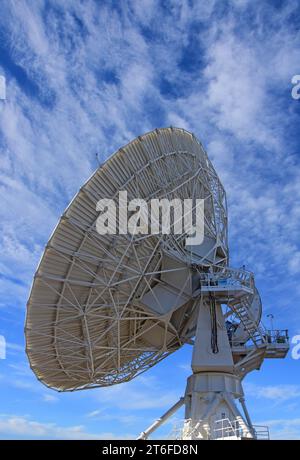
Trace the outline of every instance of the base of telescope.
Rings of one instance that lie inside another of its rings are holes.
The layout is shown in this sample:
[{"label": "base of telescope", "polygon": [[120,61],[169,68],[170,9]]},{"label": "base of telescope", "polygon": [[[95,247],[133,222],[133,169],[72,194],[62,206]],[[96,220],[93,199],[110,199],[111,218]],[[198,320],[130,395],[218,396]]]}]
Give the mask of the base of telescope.
[{"label": "base of telescope", "polygon": [[[251,439],[255,438],[254,432],[244,401],[244,395],[240,379],[232,374],[212,372],[193,374],[188,378],[185,397],[185,420],[182,432],[181,438],[187,440],[228,439]],[[245,413],[246,421],[236,405],[237,398],[241,403]]]},{"label": "base of telescope", "polygon": [[[175,431],[171,436],[171,439],[184,440],[207,440],[211,439],[222,440],[247,440],[256,439],[256,431],[251,422],[244,400],[244,395],[240,378],[228,373],[208,372],[203,372],[197,374],[193,374],[188,378],[185,396],[179,399],[170,409],[139,435],[138,439],[146,439],[181,407],[185,404],[185,420]],[[239,410],[236,403],[237,399],[243,408],[244,417]]]}]

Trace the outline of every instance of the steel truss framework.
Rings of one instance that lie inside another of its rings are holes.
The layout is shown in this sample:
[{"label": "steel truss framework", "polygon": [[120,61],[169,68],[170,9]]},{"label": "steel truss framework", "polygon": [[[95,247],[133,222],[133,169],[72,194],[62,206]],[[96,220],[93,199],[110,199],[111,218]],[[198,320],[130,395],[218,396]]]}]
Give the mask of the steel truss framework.
[{"label": "steel truss framework", "polygon": [[[186,343],[194,345],[192,365],[193,375],[189,380],[185,396],[163,417],[140,436],[145,438],[182,404],[186,404],[186,437],[201,436],[193,432],[196,425],[203,439],[209,437],[208,413],[214,412],[217,402],[230,408],[229,415],[235,419],[240,417],[234,406],[233,398],[238,398],[242,401],[246,418],[245,429],[252,437],[253,430],[243,399],[241,380],[249,371],[259,368],[265,357],[284,357],[288,349],[287,343],[279,347],[268,341],[268,334],[260,323],[262,308],[259,295],[255,287],[253,274],[244,270],[235,270],[228,267],[227,208],[225,191],[201,143],[189,132],[176,128],[166,128],[153,131],[136,139],[110,157],[92,176],[80,190],[62,216],[47,245],[36,272],[27,306],[26,332],[26,349],[32,370],[44,384],[60,391],[70,391],[116,384],[130,380],[169,355]],[[120,191],[127,191],[128,200],[141,198],[148,202],[154,198],[204,199],[204,243],[198,246],[186,246],[186,234],[112,234],[100,235],[96,230],[96,223],[99,213],[95,208],[100,198],[117,199]],[[211,343],[206,333],[212,322],[206,315],[220,314],[214,326],[216,338],[223,337],[219,351],[221,356],[223,345],[229,349],[223,358],[216,357],[213,369],[205,354],[200,358],[204,343]],[[211,393],[212,384],[215,392],[208,409],[203,402],[203,396]],[[235,328],[226,330],[219,325],[226,321]],[[198,391],[209,378],[213,378],[205,390]],[[203,317],[207,327],[200,330]],[[220,376],[223,381],[220,399]],[[214,380],[213,372],[219,373]]]},{"label": "steel truss framework", "polygon": [[[148,201],[152,198],[203,198],[205,211],[205,235],[216,243],[211,251],[216,251],[217,245],[221,254],[216,264],[223,267],[227,261],[227,213],[225,192],[212,165],[199,141],[190,133],[182,129],[168,128],[154,131],[138,138],[114,154],[98,169],[80,190],[62,216],[47,245],[35,275],[27,307],[26,331],[26,349],[32,369],[40,380],[47,385],[62,391],[109,385],[129,380],[152,366],[187,342],[195,325],[196,315],[192,313],[195,301],[191,295],[185,297],[184,304],[160,315],[145,306],[141,301],[145,293],[151,291],[155,297],[154,286],[160,283],[164,273],[182,271],[194,261],[193,255],[185,246],[185,235],[101,235],[97,233],[95,225],[98,214],[96,204],[100,198],[117,198],[120,189],[128,192],[128,200],[138,197]],[[162,269],[165,251],[180,258],[183,265],[176,268]],[[206,257],[198,256],[196,260],[199,267],[202,262],[207,265]],[[185,288],[178,289],[173,285],[173,292],[180,297]]]}]

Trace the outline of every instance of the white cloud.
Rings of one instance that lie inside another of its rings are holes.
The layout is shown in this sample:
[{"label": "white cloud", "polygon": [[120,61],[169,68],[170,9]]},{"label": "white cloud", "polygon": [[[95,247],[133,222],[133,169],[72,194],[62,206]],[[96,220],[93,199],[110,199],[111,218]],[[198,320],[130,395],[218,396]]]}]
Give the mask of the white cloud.
[{"label": "white cloud", "polygon": [[[12,437],[15,439],[33,438],[32,439],[67,439],[71,440],[84,439],[93,439],[97,440],[106,439],[119,439],[113,433],[109,432],[90,433],[86,431],[85,427],[83,425],[73,426],[60,426],[54,423],[42,423],[23,416],[8,416],[0,418],[0,439],[9,439]],[[129,439],[133,437],[127,434],[120,439]]]},{"label": "white cloud", "polygon": [[96,410],[92,411],[85,415],[88,417],[96,417],[100,415],[102,411],[100,410]]},{"label": "white cloud", "polygon": [[145,425],[145,417],[138,416],[124,413],[116,414],[111,408],[107,408],[107,413],[102,410],[96,410],[89,413],[85,416],[94,420],[105,422],[103,421],[113,421],[127,426],[139,423],[140,427],[144,423]]},{"label": "white cloud", "polygon": [[46,402],[53,403],[59,401],[59,398],[58,397],[51,394],[44,394],[43,397],[43,401]]},{"label": "white cloud", "polygon": [[290,273],[295,274],[299,273],[300,271],[300,251],[295,250],[293,253],[288,265],[289,269],[290,269]]},{"label": "white cloud", "polygon": [[245,392],[248,394],[257,398],[263,398],[278,402],[279,403],[283,403],[291,399],[300,398],[300,385],[288,384],[270,385],[264,386],[260,386],[249,382],[244,384]]},{"label": "white cloud", "polygon": [[134,411],[165,408],[167,409],[171,406],[178,400],[180,395],[177,390],[164,388],[157,379],[152,377],[148,380],[146,376],[141,376],[130,382],[105,388],[98,391],[96,397],[98,401],[107,406],[109,405],[113,408],[124,410],[129,410]]},{"label": "white cloud", "polygon": [[7,343],[6,344],[6,345],[9,350],[13,350],[18,352],[22,352],[24,351],[24,347],[25,346],[14,343],[9,342]]}]

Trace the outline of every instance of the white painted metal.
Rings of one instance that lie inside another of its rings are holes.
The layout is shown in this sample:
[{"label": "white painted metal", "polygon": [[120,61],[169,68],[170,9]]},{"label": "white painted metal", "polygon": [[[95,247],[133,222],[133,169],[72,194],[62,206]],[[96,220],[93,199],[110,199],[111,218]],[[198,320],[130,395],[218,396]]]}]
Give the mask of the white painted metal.
[{"label": "white painted metal", "polygon": [[[80,190],[62,216],[46,247],[34,279],[27,307],[26,327],[26,349],[32,370],[43,383],[60,391],[64,391],[111,385],[132,379],[187,343],[194,343],[192,366],[193,374],[188,381],[185,397],[186,417],[182,437],[202,439],[210,438],[216,420],[228,418],[232,424],[239,423],[245,437],[255,436],[244,401],[241,380],[251,370],[259,368],[265,357],[284,357],[288,349],[287,340],[275,341],[260,323],[262,306],[251,272],[229,268],[227,233],[227,208],[225,191],[201,143],[189,132],[176,128],[166,128],[153,131],[138,138],[119,150],[98,169]],[[100,235],[96,230],[97,211],[96,204],[100,198],[116,199],[122,190],[127,190],[129,200],[139,197],[147,201],[153,198],[202,198],[204,202],[205,232],[203,244],[196,246],[185,246],[186,235],[133,235],[128,234]],[[158,422],[144,432],[145,437],[164,421],[173,411],[172,407]],[[238,411],[235,400],[241,401],[245,416]]]}]

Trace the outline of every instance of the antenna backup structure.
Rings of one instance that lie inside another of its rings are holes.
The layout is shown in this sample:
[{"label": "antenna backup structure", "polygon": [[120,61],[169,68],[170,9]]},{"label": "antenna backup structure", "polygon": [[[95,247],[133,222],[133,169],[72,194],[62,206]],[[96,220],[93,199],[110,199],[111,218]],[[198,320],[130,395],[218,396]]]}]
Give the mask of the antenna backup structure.
[{"label": "antenna backup structure", "polygon": [[[254,439],[259,437],[259,431],[252,423],[245,404],[242,381],[246,374],[261,367],[264,358],[284,358],[289,348],[287,331],[267,331],[261,323],[262,305],[251,271],[229,268],[226,194],[214,168],[201,144],[194,135],[182,129],[166,128],[156,130],[139,137],[119,150],[100,166],[80,190],[62,216],[46,247],[35,275],[27,307],[26,332],[26,349],[32,370],[44,384],[61,392],[107,386],[131,380],[186,344],[192,344],[192,374],[188,379],[184,396],[163,416],[141,433],[139,439],[145,439],[181,406],[185,404],[185,420],[176,437],[183,439]],[[144,235],[112,234],[100,235],[96,229],[96,221],[99,214],[95,207],[100,198],[116,198],[120,190],[126,190],[129,199],[138,197],[147,201],[153,198],[204,199],[204,239],[201,245],[186,246],[186,234],[152,234]]]}]

